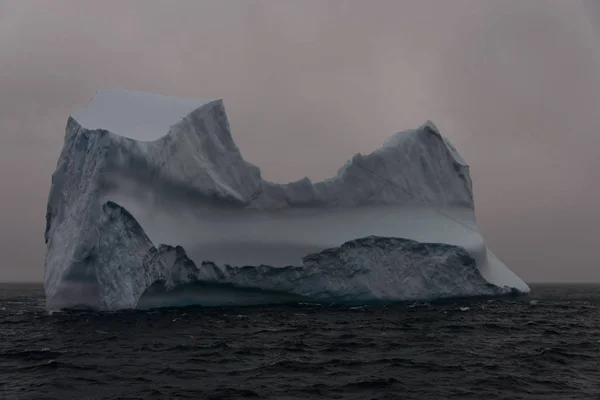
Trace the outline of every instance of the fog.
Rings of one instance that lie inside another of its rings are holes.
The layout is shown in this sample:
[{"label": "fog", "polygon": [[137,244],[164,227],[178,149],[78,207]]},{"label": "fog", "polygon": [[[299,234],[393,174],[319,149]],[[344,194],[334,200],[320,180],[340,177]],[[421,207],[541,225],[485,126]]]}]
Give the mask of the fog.
[{"label": "fog", "polygon": [[552,0],[408,0],[198,1],[106,1],[99,3],[63,0],[43,1],[0,0],[0,182],[3,188],[0,198],[0,281],[41,281],[43,277],[46,200],[51,178],[62,145],[67,118],[72,111],[85,106],[96,90],[119,87],[179,96],[224,99],[233,135],[245,158],[262,168],[264,178],[282,182],[307,177],[316,180],[330,176],[356,152],[368,153],[381,145],[392,133],[433,120],[444,135],[448,136],[471,166],[478,223],[491,250],[518,275],[529,282],[600,281],[595,244],[600,233],[599,182],[600,106],[600,7],[596,2]]}]

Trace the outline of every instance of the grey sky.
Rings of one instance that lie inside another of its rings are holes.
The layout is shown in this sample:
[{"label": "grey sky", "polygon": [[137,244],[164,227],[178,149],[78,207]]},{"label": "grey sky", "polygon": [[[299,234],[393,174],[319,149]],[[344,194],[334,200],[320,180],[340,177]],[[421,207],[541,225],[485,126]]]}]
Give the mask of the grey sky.
[{"label": "grey sky", "polygon": [[118,87],[143,90],[177,96],[224,98],[235,138],[246,159],[262,167],[264,177],[282,182],[308,176],[313,180],[332,175],[354,152],[368,152],[379,146],[392,133],[432,119],[469,162],[475,187],[477,218],[490,248],[514,271],[527,281],[600,281],[596,244],[600,234],[599,201],[600,149],[600,7],[592,0],[425,0],[165,1],[0,0],[0,213],[0,280],[43,280],[43,233],[47,194],[60,149],[69,112],[86,104],[96,89]]}]

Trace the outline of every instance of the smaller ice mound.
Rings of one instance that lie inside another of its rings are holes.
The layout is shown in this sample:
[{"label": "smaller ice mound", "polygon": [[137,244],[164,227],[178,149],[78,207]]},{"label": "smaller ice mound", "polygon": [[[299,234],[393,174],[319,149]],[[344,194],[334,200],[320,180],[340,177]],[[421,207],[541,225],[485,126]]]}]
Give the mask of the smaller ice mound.
[{"label": "smaller ice mound", "polygon": [[212,100],[204,99],[171,97],[138,91],[119,89],[109,89],[96,92],[86,108],[75,111],[72,115],[82,127],[92,130],[101,129],[109,131],[128,138],[144,141],[151,141],[159,139],[168,133],[172,125],[176,124],[193,111]]}]

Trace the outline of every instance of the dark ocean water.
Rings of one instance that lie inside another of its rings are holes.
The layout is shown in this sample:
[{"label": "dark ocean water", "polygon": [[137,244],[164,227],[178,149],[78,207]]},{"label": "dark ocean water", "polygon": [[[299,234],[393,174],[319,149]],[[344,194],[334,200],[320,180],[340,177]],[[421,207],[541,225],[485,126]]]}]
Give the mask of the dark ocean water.
[{"label": "dark ocean water", "polygon": [[268,399],[600,399],[600,285],[535,285],[529,296],[487,300],[473,300],[428,304],[401,304],[390,306],[356,307],[293,306],[238,308],[195,308],[141,312],[93,313],[56,313],[50,316],[44,309],[43,287],[29,285],[0,285],[0,399],[232,399],[243,398]]}]

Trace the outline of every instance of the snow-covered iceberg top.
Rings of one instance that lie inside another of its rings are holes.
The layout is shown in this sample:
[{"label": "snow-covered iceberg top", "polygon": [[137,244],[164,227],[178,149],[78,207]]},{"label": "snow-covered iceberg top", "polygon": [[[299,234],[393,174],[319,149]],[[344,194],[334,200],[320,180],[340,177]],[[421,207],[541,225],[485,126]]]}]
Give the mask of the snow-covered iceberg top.
[{"label": "snow-covered iceberg top", "polygon": [[196,109],[211,101],[207,99],[185,98],[173,97],[138,91],[119,89],[99,90],[85,108],[75,111],[72,115],[81,126],[91,130],[100,129],[107,130],[120,135],[137,140],[152,141],[166,135],[171,127]]},{"label": "snow-covered iceberg top", "polygon": [[[181,99],[124,90],[98,91],[86,109],[75,112],[68,120],[64,146],[53,177],[47,208],[45,284],[48,308],[84,306],[100,309],[135,308],[143,297],[143,303],[157,305],[157,299],[172,305],[192,300],[200,304],[248,304],[250,290],[253,304],[298,299],[337,302],[386,301],[497,294],[528,290],[528,286],[488,251],[475,223],[471,180],[466,162],[432,123],[393,135],[382,147],[367,155],[355,154],[333,177],[313,184],[308,178],[282,185],[262,179],[259,168],[245,161],[233,140],[222,100]],[[340,257],[334,264],[322,251],[339,248]],[[305,265],[308,254],[322,254],[312,260],[328,260]],[[432,245],[407,245],[408,239]],[[360,250],[347,253],[349,243]],[[463,248],[467,257],[455,257]],[[160,293],[160,297],[150,298],[148,293]]]}]

